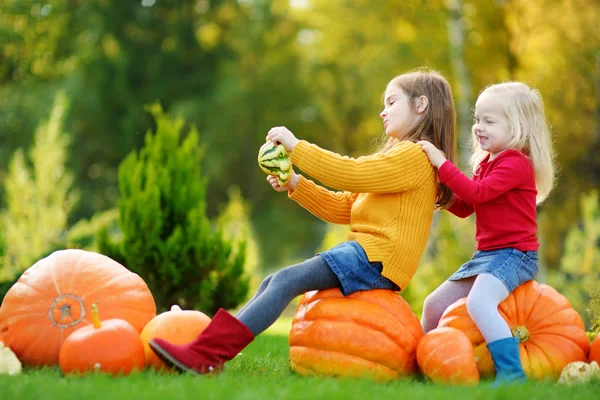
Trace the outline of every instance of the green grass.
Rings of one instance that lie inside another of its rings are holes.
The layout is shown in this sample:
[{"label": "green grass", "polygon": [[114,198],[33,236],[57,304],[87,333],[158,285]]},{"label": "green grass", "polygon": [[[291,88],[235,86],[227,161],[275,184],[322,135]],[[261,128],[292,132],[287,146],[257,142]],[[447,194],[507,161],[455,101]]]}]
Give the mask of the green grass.
[{"label": "green grass", "polygon": [[385,398],[399,400],[412,399],[541,399],[545,400],[562,399],[576,400],[600,398],[600,383],[567,387],[553,383],[529,382],[525,384],[492,389],[487,382],[472,388],[437,385],[419,379],[398,381],[384,384],[363,380],[332,378],[301,377],[291,371],[289,365],[287,336],[290,320],[280,321],[257,339],[237,357],[227,364],[225,371],[221,375],[202,377],[172,374],[159,374],[148,371],[123,377],[114,377],[103,375],[89,375],[85,377],[63,377],[58,368],[27,370],[19,376],[0,376],[0,400],[41,399],[123,400],[136,399],[192,399],[196,400],[213,399],[322,399],[333,400]]}]

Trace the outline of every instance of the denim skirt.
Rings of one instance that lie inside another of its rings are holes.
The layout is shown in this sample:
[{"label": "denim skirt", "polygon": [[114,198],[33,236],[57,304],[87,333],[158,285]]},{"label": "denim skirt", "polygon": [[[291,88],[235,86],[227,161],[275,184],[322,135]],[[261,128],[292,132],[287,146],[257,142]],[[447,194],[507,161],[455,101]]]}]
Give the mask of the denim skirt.
[{"label": "denim skirt", "polygon": [[525,251],[523,252],[513,248],[500,249],[485,251],[476,251],[471,259],[460,267],[448,280],[459,280],[485,273],[490,274],[502,281],[510,293],[520,285],[530,280],[534,279],[538,271],[538,258],[537,251]]},{"label": "denim skirt", "polygon": [[331,269],[337,276],[341,284],[341,292],[346,296],[357,291],[377,289],[388,289],[397,291],[401,290],[396,284],[387,278],[381,275],[383,267],[382,262],[370,262],[362,246],[357,241],[347,241],[319,254],[327,263]]}]

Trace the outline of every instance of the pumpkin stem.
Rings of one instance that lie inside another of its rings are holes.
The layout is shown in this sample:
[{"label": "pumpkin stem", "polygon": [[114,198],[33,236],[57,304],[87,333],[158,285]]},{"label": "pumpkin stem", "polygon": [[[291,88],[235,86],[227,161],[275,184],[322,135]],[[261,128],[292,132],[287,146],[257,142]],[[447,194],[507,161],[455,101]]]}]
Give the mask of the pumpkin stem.
[{"label": "pumpkin stem", "polygon": [[526,342],[529,338],[529,333],[526,327],[524,326],[514,326],[516,327],[512,328],[512,333],[514,337],[518,338],[521,343]]},{"label": "pumpkin stem", "polygon": [[90,314],[92,323],[95,329],[97,329],[101,327],[101,323],[99,315],[99,310],[97,304],[94,302],[91,307],[91,312]]}]

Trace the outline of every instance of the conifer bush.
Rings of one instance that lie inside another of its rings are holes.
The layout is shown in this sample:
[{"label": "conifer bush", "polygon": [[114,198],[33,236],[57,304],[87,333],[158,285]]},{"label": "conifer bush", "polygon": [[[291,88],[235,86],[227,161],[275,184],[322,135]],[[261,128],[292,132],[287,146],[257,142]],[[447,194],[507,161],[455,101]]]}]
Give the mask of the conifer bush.
[{"label": "conifer bush", "polygon": [[234,247],[230,241],[224,239],[222,233],[206,216],[206,179],[202,177],[201,164],[203,154],[197,130],[193,127],[184,138],[182,132],[184,122],[180,119],[172,119],[163,112],[160,105],[155,104],[147,108],[156,120],[156,133],[147,132],[143,148],[128,155],[119,166],[118,175],[120,197],[117,202],[120,237],[116,240],[104,229],[99,232],[97,245],[100,252],[122,263],[145,280],[153,294],[159,310],[165,310],[178,303],[182,308],[193,308],[212,315],[221,307],[228,309],[236,306],[245,299],[248,291],[248,279],[243,272],[246,254],[244,242]]}]

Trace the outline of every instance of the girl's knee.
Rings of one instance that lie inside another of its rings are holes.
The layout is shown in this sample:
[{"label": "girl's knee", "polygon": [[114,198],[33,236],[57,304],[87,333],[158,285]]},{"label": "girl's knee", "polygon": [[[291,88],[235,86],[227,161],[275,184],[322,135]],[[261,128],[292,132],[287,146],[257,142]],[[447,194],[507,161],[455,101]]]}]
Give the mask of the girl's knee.
[{"label": "girl's knee", "polygon": [[423,313],[432,314],[440,314],[444,312],[446,307],[440,300],[434,293],[432,293],[426,297],[423,306]]},{"label": "girl's knee", "polygon": [[481,296],[467,295],[466,305],[467,311],[469,315],[476,323],[480,318],[480,316],[484,316],[494,312],[495,309],[497,309],[497,305],[492,304],[492,302],[488,299],[482,298]]}]

